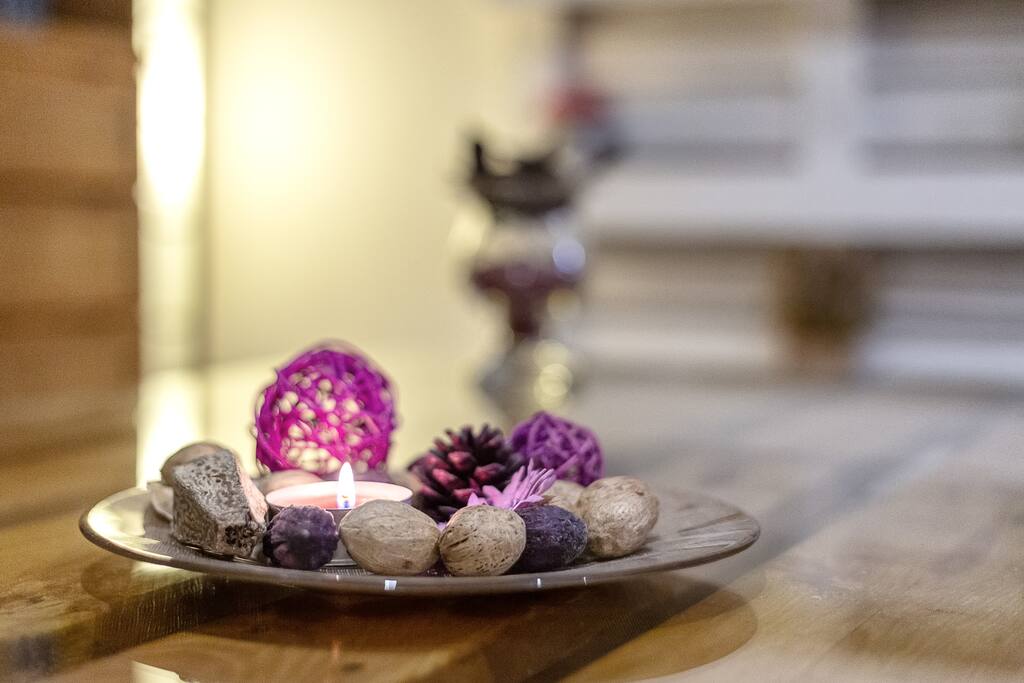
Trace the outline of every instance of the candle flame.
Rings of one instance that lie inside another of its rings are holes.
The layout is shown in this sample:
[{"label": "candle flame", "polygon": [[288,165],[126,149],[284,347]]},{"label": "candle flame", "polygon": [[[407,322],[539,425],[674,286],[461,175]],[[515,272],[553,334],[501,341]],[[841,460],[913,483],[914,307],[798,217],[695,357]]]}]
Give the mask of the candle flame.
[{"label": "candle flame", "polygon": [[337,504],[339,509],[350,509],[354,507],[355,499],[355,485],[352,467],[348,462],[345,462],[340,469],[338,482],[337,497]]}]

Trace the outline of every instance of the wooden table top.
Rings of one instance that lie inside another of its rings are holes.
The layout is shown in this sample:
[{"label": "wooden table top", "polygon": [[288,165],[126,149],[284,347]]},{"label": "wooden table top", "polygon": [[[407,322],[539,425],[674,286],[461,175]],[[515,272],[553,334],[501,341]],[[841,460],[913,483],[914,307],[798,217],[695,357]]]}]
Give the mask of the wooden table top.
[{"label": "wooden table top", "polygon": [[[741,506],[760,519],[763,537],[748,551],[711,565],[580,590],[514,596],[442,599],[334,596],[225,580],[128,561],[93,547],[76,530],[77,510],[40,515],[0,527],[0,545],[7,553],[0,569],[0,679],[189,681],[310,680],[538,680],[611,681],[661,679],[730,680],[1023,680],[1024,665],[1024,398],[1008,396],[928,393],[904,389],[791,383],[726,385],[657,378],[596,376],[570,412],[600,430],[611,470],[707,492]],[[244,444],[248,397],[262,374],[254,369],[208,373],[199,382],[206,397],[243,397],[240,407],[203,424],[215,437],[233,429]],[[480,399],[435,399],[423,411],[439,423],[411,418],[397,460],[407,460],[420,433],[491,413]],[[46,499],[37,471],[7,480],[15,500]],[[122,440],[83,448],[83,454],[130,452],[134,445]],[[404,391],[405,414],[430,392]]]}]

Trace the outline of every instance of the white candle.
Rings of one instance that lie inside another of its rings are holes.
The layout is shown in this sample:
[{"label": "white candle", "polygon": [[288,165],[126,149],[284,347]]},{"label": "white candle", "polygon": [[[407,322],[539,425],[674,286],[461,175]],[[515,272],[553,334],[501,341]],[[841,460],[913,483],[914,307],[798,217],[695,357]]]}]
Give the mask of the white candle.
[{"label": "white candle", "polygon": [[413,491],[403,486],[383,482],[353,481],[351,467],[346,463],[339,474],[339,481],[326,481],[285,487],[271,492],[265,496],[269,505],[279,508],[291,506],[310,505],[322,508],[333,514],[338,522],[347,511],[371,500],[392,500],[402,502],[410,502]]},{"label": "white candle", "polygon": [[[339,480],[296,485],[278,489],[267,494],[266,499],[273,511],[286,507],[310,505],[322,508],[331,514],[336,524],[340,523],[346,514],[356,507],[372,500],[391,500],[406,503],[410,502],[413,493],[409,488],[384,482],[355,481],[351,467],[348,463],[344,463],[339,473]],[[343,544],[340,540],[333,559],[327,564],[335,566],[354,565]]]}]

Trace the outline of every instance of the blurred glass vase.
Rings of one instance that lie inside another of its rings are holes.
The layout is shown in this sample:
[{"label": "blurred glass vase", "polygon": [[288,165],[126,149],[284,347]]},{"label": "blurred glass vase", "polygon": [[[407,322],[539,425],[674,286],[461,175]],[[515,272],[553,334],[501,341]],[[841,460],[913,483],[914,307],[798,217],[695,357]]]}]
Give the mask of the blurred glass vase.
[{"label": "blurred glass vase", "polygon": [[494,172],[481,144],[474,143],[474,164],[468,184],[485,205],[488,225],[470,262],[470,280],[475,289],[504,306],[508,331],[506,348],[484,373],[480,382],[485,391],[510,413],[518,414],[559,405],[578,383],[579,360],[566,341],[569,322],[578,305],[577,289],[584,272],[587,256],[575,228],[570,186],[553,171],[551,155],[508,162],[505,172]]}]

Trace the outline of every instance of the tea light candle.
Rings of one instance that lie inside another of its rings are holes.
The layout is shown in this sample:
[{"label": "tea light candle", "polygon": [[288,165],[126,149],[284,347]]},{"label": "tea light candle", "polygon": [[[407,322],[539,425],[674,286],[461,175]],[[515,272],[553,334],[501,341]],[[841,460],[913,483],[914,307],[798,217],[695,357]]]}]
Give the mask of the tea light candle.
[{"label": "tea light candle", "polygon": [[[355,481],[350,463],[345,462],[341,468],[338,481],[323,481],[286,487],[270,492],[266,497],[267,502],[275,512],[285,507],[306,505],[319,507],[330,513],[338,524],[350,510],[372,500],[391,500],[407,503],[411,500],[413,493],[410,489],[403,486],[381,482]],[[340,541],[334,559],[328,564],[334,566],[355,564],[348,555],[343,545]]]}]

